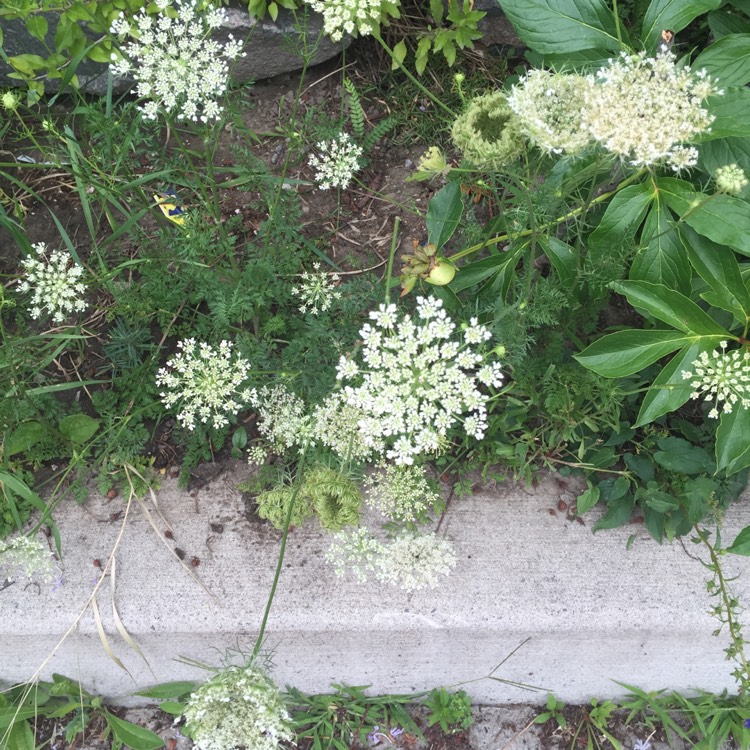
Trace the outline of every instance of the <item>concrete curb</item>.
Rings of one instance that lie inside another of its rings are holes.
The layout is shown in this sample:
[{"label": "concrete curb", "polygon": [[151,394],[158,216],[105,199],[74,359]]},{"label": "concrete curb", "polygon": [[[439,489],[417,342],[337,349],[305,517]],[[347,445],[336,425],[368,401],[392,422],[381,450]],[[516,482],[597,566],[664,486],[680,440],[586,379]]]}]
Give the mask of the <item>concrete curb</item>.
[{"label": "concrete curb", "polygon": [[[314,519],[292,533],[265,643],[273,652],[274,680],[310,692],[326,692],[333,681],[372,686],[374,693],[411,692],[461,683],[478,703],[497,704],[541,701],[549,691],[568,703],[624,694],[613,679],[648,689],[669,688],[682,691],[732,689],[731,666],[724,659],[725,638],[711,636],[718,623],[706,613],[711,604],[704,587],[707,572],[680,543],[657,545],[640,524],[592,535],[588,518],[584,527],[553,510],[561,497],[569,503],[574,497],[550,479],[533,490],[511,484],[452,502],[441,530],[455,543],[460,562],[441,588],[410,594],[378,584],[337,579],[322,557],[330,541]],[[173,527],[173,545],[201,562],[193,570],[211,594],[199,587],[157,536],[139,507],[134,503],[117,552],[116,604],[122,621],[143,650],[153,672],[120,640],[113,622],[109,581],[98,594],[99,609],[110,641],[134,679],[109,660],[100,643],[90,608],[41,673],[46,678],[53,670],[81,680],[87,689],[118,699],[157,682],[206,677],[205,671],[175,660],[183,656],[216,665],[224,648],[239,645],[250,651],[262,617],[279,548],[280,533],[249,516],[237,484],[248,472],[239,462],[193,495],[178,490],[175,480],[166,480],[158,495],[159,509]],[[10,682],[29,680],[82,610],[97,576],[94,559],[105,562],[120,531],[120,522],[109,522],[110,515],[125,505],[122,497],[111,501],[95,499],[81,507],[68,500],[56,514],[64,545],[64,584],[56,590],[18,584],[0,592],[0,625],[4,656],[0,679]],[[741,576],[733,585],[741,601],[747,598],[750,560],[727,556],[727,574]],[[723,534],[728,541],[750,521],[747,504],[739,501],[727,513]],[[540,692],[530,692],[512,683],[539,686]],[[632,533],[636,541],[628,552],[625,544]]]}]

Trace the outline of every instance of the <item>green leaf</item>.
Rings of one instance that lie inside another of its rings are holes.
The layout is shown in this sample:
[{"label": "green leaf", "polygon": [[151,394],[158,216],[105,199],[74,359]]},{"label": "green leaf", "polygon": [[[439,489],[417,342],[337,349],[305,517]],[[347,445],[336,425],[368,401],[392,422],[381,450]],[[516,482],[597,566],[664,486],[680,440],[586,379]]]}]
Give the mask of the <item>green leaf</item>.
[{"label": "green leaf", "polygon": [[708,25],[714,39],[719,39],[729,34],[746,33],[750,32],[750,20],[743,16],[721,10],[710,12],[707,17]]},{"label": "green leaf", "polygon": [[575,291],[576,288],[575,281],[577,277],[577,262],[578,254],[575,249],[568,244],[554,237],[543,236],[539,240],[539,246],[548,257],[562,285],[567,288]]},{"label": "green leaf", "polygon": [[392,70],[399,68],[403,63],[407,55],[408,50],[405,41],[401,40],[393,47],[392,66]]},{"label": "green leaf", "polygon": [[180,716],[185,713],[186,704],[173,701],[165,701],[159,704],[159,709],[171,715]]},{"label": "green leaf", "polygon": [[459,268],[459,271],[451,285],[452,290],[457,293],[473,286],[489,278],[498,273],[509,263],[515,264],[518,261],[519,253],[511,251],[503,253],[495,254],[483,259]]},{"label": "green leaf", "polygon": [[7,735],[6,742],[3,746],[3,750],[35,750],[36,747],[34,734],[28,721],[24,720],[14,724]]},{"label": "green leaf", "polygon": [[426,220],[428,235],[428,242],[433,244],[440,250],[454,232],[460,221],[463,211],[463,201],[459,182],[451,182],[446,185],[437,193],[433,196],[428,205]]},{"label": "green leaf", "polygon": [[650,508],[659,513],[668,513],[678,508],[679,504],[678,499],[668,493],[653,487],[640,488],[637,494],[637,498],[642,501]]},{"label": "green leaf", "polygon": [[750,172],[750,139],[744,138],[727,138],[705,142],[699,146],[699,165],[710,174],[714,173],[717,168],[734,163],[738,164],[746,173]]},{"label": "green leaf", "polygon": [[542,54],[568,53],[588,49],[619,50],[614,13],[600,0],[498,0],[503,12],[511,22],[522,41],[530,48]]},{"label": "green leaf", "polygon": [[743,86],[750,81],[750,34],[732,34],[719,39],[702,52],[690,65],[696,70],[704,69],[712,76],[716,78],[721,87],[732,86]]},{"label": "green leaf", "polygon": [[626,187],[615,195],[610,202],[599,224],[589,237],[589,262],[596,263],[601,255],[610,252],[612,246],[621,245],[629,233],[634,233],[642,221],[648,207],[656,195],[648,184],[642,183],[637,185]]},{"label": "green leaf", "polygon": [[750,556],[750,526],[747,526],[741,530],[731,545],[725,549],[730,553],[745,556]]},{"label": "green leaf", "polygon": [[700,235],[688,226],[684,226],[680,234],[691,265],[712,290],[712,295],[702,294],[701,296],[714,306],[732,313],[743,326],[750,316],[750,294],[742,278],[740,267],[732,250],[726,246],[717,244]]},{"label": "green leaf", "polygon": [[278,7],[275,2],[271,2],[268,7],[268,13],[272,21],[276,22],[278,15]]},{"label": "green leaf", "polygon": [[623,454],[623,460],[627,467],[636,474],[641,481],[647,483],[655,480],[655,469],[653,464],[649,459],[642,455],[628,453]]},{"label": "green leaf", "polygon": [[442,0],[430,0],[430,14],[437,25],[442,22],[444,11],[444,6]]},{"label": "green leaf", "polygon": [[39,710],[35,707],[28,708],[13,706],[8,707],[0,707],[0,730],[4,730],[18,722],[22,721],[28,718],[36,717]]},{"label": "green leaf", "polygon": [[726,472],[727,476],[734,474],[750,466],[750,411],[736,404],[731,413],[722,413],[716,433],[715,449],[717,470]]},{"label": "green leaf", "polygon": [[114,737],[125,745],[135,750],[154,750],[164,746],[164,741],[156,734],[150,730],[119,718],[108,712],[105,713],[107,722],[112,730]]},{"label": "green leaf", "polygon": [[703,448],[694,445],[684,439],[672,436],[658,439],[657,444],[660,450],[653,453],[653,458],[659,465],[668,470],[690,475],[699,474],[711,468],[711,460],[708,454]]},{"label": "green leaf", "polygon": [[174,682],[162,683],[146,690],[136,692],[135,695],[151,698],[158,700],[165,700],[171,698],[179,698],[188,694],[196,690],[202,683],[191,681],[176,681]]},{"label": "green leaf", "polygon": [[733,337],[729,333],[689,298],[660,284],[638,281],[611,282],[610,286],[619,293],[625,295],[632,306],[646,311],[655,318],[689,334],[706,335],[717,335],[727,338]]},{"label": "green leaf", "polygon": [[662,201],[655,201],[646,217],[641,236],[641,247],[633,260],[629,275],[629,279],[659,283],[686,294],[691,291],[691,269],[674,225],[672,214]]},{"label": "green leaf", "polygon": [[45,428],[37,421],[22,422],[7,439],[4,444],[4,455],[8,458],[19,453],[23,453],[44,438],[47,432]]},{"label": "green leaf", "polygon": [[30,35],[42,41],[44,41],[46,37],[48,29],[48,22],[46,18],[40,14],[35,16],[31,16],[26,19],[26,28]]},{"label": "green leaf", "polygon": [[726,87],[722,96],[709,97],[706,101],[706,108],[715,118],[710,127],[709,131],[699,134],[694,138],[693,143],[699,143],[725,137],[745,137],[750,136],[750,89],[743,87]]},{"label": "green leaf", "polygon": [[659,330],[635,330],[619,331],[602,337],[574,357],[581,365],[605,377],[624,377],[633,374],[691,342],[692,338],[683,335],[675,331]]},{"label": "green leaf", "polygon": [[616,528],[625,524],[629,521],[635,506],[635,498],[630,493],[609,505],[605,514],[594,526],[593,531]]},{"label": "green leaf", "polygon": [[588,489],[583,492],[577,497],[576,504],[576,508],[579,515],[587,512],[600,500],[600,491],[597,486],[589,485]]},{"label": "green leaf", "polygon": [[59,431],[65,438],[76,444],[83,444],[93,436],[99,428],[99,421],[92,418],[84,414],[73,414],[62,419],[59,425]]},{"label": "green leaf", "polygon": [[750,255],[750,204],[743,200],[729,195],[717,194],[709,197],[702,193],[686,193],[681,190],[672,192],[669,178],[663,178],[658,181],[661,191],[670,207],[680,216],[682,221],[692,227],[695,231],[721,245],[727,245],[745,255]]},{"label": "green leaf", "polygon": [[641,35],[644,48],[648,50],[656,49],[660,42],[662,30],[681,31],[696,17],[710,11],[716,10],[724,0],[652,0],[644,16]]},{"label": "green leaf", "polygon": [[721,339],[718,335],[709,337],[701,337],[675,355],[654,380],[644,397],[634,426],[639,427],[646,425],[661,416],[677,409],[688,401],[693,390],[688,380],[682,378],[682,372],[689,369],[691,365],[698,357],[702,351],[709,351],[715,347]]}]

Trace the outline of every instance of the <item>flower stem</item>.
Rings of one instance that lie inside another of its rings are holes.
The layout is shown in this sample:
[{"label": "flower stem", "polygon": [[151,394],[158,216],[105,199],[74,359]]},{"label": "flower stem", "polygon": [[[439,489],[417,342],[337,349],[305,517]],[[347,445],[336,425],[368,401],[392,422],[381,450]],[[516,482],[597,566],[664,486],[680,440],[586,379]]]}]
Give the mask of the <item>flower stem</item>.
[{"label": "flower stem", "polygon": [[385,304],[388,305],[390,301],[391,281],[391,277],[394,258],[398,243],[398,235],[400,223],[400,217],[396,216],[393,229],[391,246],[389,256],[385,280]]}]

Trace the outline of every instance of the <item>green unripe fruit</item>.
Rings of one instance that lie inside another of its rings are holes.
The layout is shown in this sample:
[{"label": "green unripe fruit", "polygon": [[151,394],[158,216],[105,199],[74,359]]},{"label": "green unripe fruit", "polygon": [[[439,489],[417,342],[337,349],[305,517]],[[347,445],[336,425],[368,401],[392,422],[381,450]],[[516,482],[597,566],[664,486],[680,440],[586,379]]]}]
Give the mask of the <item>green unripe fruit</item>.
[{"label": "green unripe fruit", "polygon": [[437,286],[441,286],[449,284],[455,276],[457,268],[444,260],[438,260],[437,264],[434,266],[425,280],[427,282]]}]

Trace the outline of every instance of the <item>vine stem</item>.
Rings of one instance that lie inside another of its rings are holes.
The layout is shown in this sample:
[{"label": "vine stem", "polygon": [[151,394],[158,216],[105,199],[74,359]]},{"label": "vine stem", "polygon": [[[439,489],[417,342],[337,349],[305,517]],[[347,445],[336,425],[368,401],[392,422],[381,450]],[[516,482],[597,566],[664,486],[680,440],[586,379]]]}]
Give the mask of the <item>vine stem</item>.
[{"label": "vine stem", "polygon": [[621,190],[641,177],[647,171],[645,168],[638,171],[618,184],[614,189],[602,194],[585,205],[572,210],[553,220],[534,229],[529,229],[516,233],[499,235],[460,251],[446,259],[453,262],[489,246],[494,245],[513,239],[534,235],[574,218],[592,206],[602,203],[615,195]]},{"label": "vine stem", "polygon": [[299,493],[301,485],[300,482],[305,459],[305,453],[303,448],[297,470],[297,484],[293,491],[285,519],[278,559],[272,584],[267,601],[259,632],[257,637],[249,663],[250,664],[254,663],[261,649],[273,600],[276,592],[283,564],[289,529],[293,512]]}]

